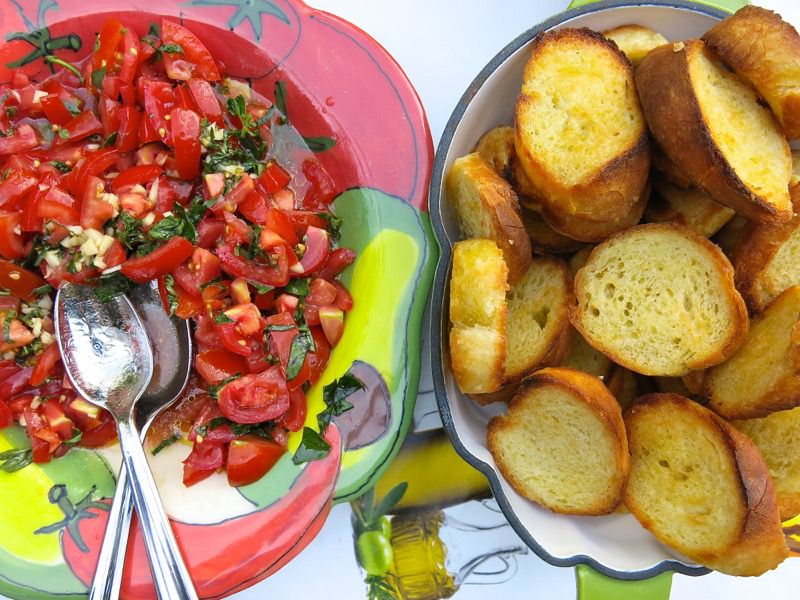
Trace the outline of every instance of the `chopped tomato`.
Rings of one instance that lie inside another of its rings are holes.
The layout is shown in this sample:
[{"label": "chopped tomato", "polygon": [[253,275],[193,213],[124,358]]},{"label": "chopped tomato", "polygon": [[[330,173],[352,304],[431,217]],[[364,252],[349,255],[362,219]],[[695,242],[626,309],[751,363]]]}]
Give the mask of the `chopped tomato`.
[{"label": "chopped tomato", "polygon": [[36,410],[29,407],[23,411],[26,428],[33,452],[33,461],[36,463],[45,463],[50,461],[52,454],[58,447],[62,443],[57,433],[51,429],[43,416]]},{"label": "chopped tomato", "polygon": [[332,251],[318,274],[319,277],[330,280],[334,279],[337,276],[355,260],[356,255],[351,249],[339,247]]},{"label": "chopped tomato", "polygon": [[52,220],[64,226],[79,225],[80,219],[79,205],[76,199],[69,194],[56,187],[51,187],[37,205],[37,216],[45,220]]},{"label": "chopped tomato", "polygon": [[34,368],[30,378],[30,385],[35,386],[41,385],[50,376],[54,369],[56,364],[61,360],[59,349],[57,343],[51,343],[39,357]]},{"label": "chopped tomato", "polygon": [[268,211],[268,206],[267,202],[260,192],[254,191],[249,194],[243,201],[238,204],[237,211],[251,222],[258,225],[262,225],[266,224]]},{"label": "chopped tomato", "polygon": [[[84,139],[92,135],[102,133],[104,129],[102,124],[93,111],[85,111],[74,118],[64,126],[55,138],[55,145],[62,145]],[[67,132],[62,136],[61,131]]]},{"label": "chopped tomato", "polygon": [[9,261],[0,259],[0,287],[8,290],[16,297],[29,302],[36,300],[35,290],[46,285],[46,281],[38,275]]},{"label": "chopped tomato", "polygon": [[62,127],[72,120],[74,116],[67,108],[64,102],[58,94],[49,94],[41,99],[42,108],[48,120],[52,123]]},{"label": "chopped tomato", "polygon": [[3,328],[2,339],[0,339],[0,352],[4,352],[18,348],[26,345],[34,340],[33,334],[22,322],[17,319],[9,318],[9,313],[1,315],[0,322]]},{"label": "chopped tomato", "polygon": [[73,437],[74,424],[65,414],[63,409],[56,400],[48,400],[41,405],[42,413],[48,424],[51,430],[55,432],[63,440],[67,440]]},{"label": "chopped tomato", "polygon": [[10,136],[0,137],[0,156],[19,153],[34,149],[39,145],[39,141],[34,129],[29,125],[25,124],[18,126],[16,130]]},{"label": "chopped tomato", "polygon": [[171,272],[192,255],[194,248],[188,240],[178,235],[169,239],[167,243],[145,256],[130,258],[122,265],[121,270],[124,275],[133,281],[139,283],[145,283]]},{"label": "chopped tomato", "polygon": [[227,459],[227,473],[229,484],[235,487],[247,485],[259,480],[272,468],[286,451],[285,447],[272,440],[252,435],[245,435],[230,442]]},{"label": "chopped tomato", "polygon": [[163,168],[159,165],[155,164],[144,164],[131,167],[122,172],[112,180],[112,189],[117,192],[135,184],[145,184],[149,183],[158,177],[163,172]]},{"label": "chopped tomato", "polygon": [[32,174],[18,170],[14,170],[9,174],[7,178],[0,183],[0,209],[9,210],[17,207],[18,202],[37,184],[37,178]]},{"label": "chopped tomato", "polygon": [[319,320],[326,337],[333,347],[337,344],[343,332],[344,322],[344,314],[342,310],[334,306],[325,306],[319,308]]},{"label": "chopped tomato", "polygon": [[239,423],[258,423],[275,419],[284,414],[289,407],[289,395],[285,380],[279,367],[272,367],[260,373],[243,376],[224,386],[219,393],[219,408],[227,418]]},{"label": "chopped tomato", "polygon": [[291,175],[275,161],[270,161],[266,166],[263,174],[259,177],[258,182],[268,194],[273,194],[287,186],[291,180]]},{"label": "chopped tomato", "polygon": [[165,53],[163,57],[168,76],[173,79],[188,80],[198,78],[208,81],[216,81],[220,80],[219,70],[210,53],[202,42],[190,31],[177,23],[162,18],[161,27],[161,39],[163,44],[175,44],[181,47],[182,54]]},{"label": "chopped tomato", "polygon": [[214,212],[226,211],[231,212],[236,208],[238,204],[245,200],[255,188],[254,180],[248,175],[244,174],[230,192],[218,200],[210,209]]},{"label": "chopped tomato", "polygon": [[106,222],[114,217],[115,211],[114,207],[110,204],[102,199],[104,191],[104,182],[100,179],[91,175],[87,180],[87,182],[81,206],[80,225],[85,229],[91,229],[102,231]]},{"label": "chopped tomato", "polygon": [[7,259],[19,259],[25,257],[25,248],[24,239],[21,233],[20,222],[21,224],[21,213],[0,211],[0,256]]},{"label": "chopped tomato", "polygon": [[290,431],[299,431],[303,426],[305,422],[307,411],[307,401],[305,395],[300,388],[290,391],[290,401],[288,410],[281,418],[281,422],[286,429]]},{"label": "chopped tomato", "polygon": [[318,270],[323,264],[327,258],[329,253],[329,237],[327,231],[313,226],[309,226],[306,231],[305,243],[306,248],[300,263],[304,274],[310,273]]},{"label": "chopped tomato", "polygon": [[222,110],[213,89],[209,83],[203,79],[193,78],[188,81],[188,86],[195,103],[200,113],[211,122],[221,125],[223,124],[222,114]]},{"label": "chopped tomato", "polygon": [[317,160],[313,159],[306,159],[302,165],[302,170],[304,175],[311,185],[302,201],[302,206],[305,210],[318,212],[321,211],[327,211],[329,206],[335,197],[335,188],[331,178]]},{"label": "chopped tomato", "polygon": [[196,357],[195,362],[195,368],[202,378],[209,384],[214,385],[235,375],[240,375],[247,374],[248,369],[246,361],[240,356],[225,350],[217,349],[210,349],[199,353]]},{"label": "chopped tomato", "polygon": [[223,467],[225,463],[225,454],[222,444],[204,441],[202,442],[195,442],[191,452],[184,462],[183,482],[187,487],[195,484],[210,476],[219,469]]},{"label": "chopped tomato", "polygon": [[93,53],[91,66],[94,73],[103,70],[109,74],[115,72],[114,67],[117,61],[115,54],[123,37],[123,25],[117,18],[110,18],[104,24],[100,31],[97,48]]},{"label": "chopped tomato", "polygon": [[116,143],[117,150],[124,152],[134,150],[137,146],[139,140],[138,133],[141,120],[141,114],[135,107],[129,106],[123,106],[118,112],[119,128]]},{"label": "chopped tomato", "polygon": [[222,270],[234,277],[243,277],[258,283],[275,287],[282,287],[289,283],[289,274],[287,252],[286,248],[282,246],[275,248],[270,255],[273,264],[269,265],[244,258],[237,254],[236,248],[228,243],[217,248],[216,253],[222,262]]},{"label": "chopped tomato", "polygon": [[176,282],[187,292],[196,296],[200,296],[202,286],[210,282],[220,276],[221,272],[221,263],[219,258],[206,249],[200,248],[195,248],[190,259],[175,269],[174,274]]},{"label": "chopped tomato", "polygon": [[198,176],[200,168],[201,149],[200,140],[200,119],[195,111],[175,107],[171,112],[171,127],[178,173],[183,179],[193,179]]},{"label": "chopped tomato", "polygon": [[234,353],[244,356],[250,356],[260,345],[262,333],[265,324],[257,307],[252,304],[236,305],[216,316],[215,321],[218,334],[221,341],[225,348]]}]

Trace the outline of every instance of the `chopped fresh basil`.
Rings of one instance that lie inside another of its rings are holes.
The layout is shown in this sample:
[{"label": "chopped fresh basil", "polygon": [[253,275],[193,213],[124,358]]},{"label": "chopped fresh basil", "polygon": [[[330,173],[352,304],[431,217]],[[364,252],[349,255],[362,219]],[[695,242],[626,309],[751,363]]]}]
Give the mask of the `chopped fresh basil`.
[{"label": "chopped fresh basil", "polygon": [[120,272],[118,271],[105,275],[98,277],[98,283],[94,289],[94,293],[101,302],[105,303],[118,296],[129,292],[132,286],[132,282],[128,279]]},{"label": "chopped fresh basil", "polygon": [[12,117],[16,116],[17,112],[17,108],[13,106],[7,106],[6,108],[5,106],[5,111],[8,117]]},{"label": "chopped fresh basil", "polygon": [[62,102],[69,113],[73,116],[78,116],[81,112],[77,102],[71,99],[62,99]]},{"label": "chopped fresh basil", "polygon": [[307,296],[310,292],[309,279],[305,278],[306,279],[292,279],[284,288],[287,293],[294,295],[300,298]]},{"label": "chopped fresh basil", "polygon": [[73,436],[69,439],[64,441],[63,443],[68,446],[74,446],[78,444],[82,438],[83,432],[75,427],[73,430]]},{"label": "chopped fresh basil", "polygon": [[175,282],[173,274],[166,274],[164,277],[164,287],[166,291],[168,307],[169,309],[169,316],[173,316],[178,306],[178,296],[175,290]]},{"label": "chopped fresh basil", "polygon": [[32,463],[32,451],[29,447],[28,449],[11,449],[0,453],[0,469],[9,473],[17,471]]},{"label": "chopped fresh basil", "polygon": [[280,325],[276,324],[274,325],[268,325],[266,329],[267,332],[277,332],[288,331],[296,328],[296,325]]},{"label": "chopped fresh basil", "polygon": [[235,321],[230,318],[223,312],[218,312],[214,317],[215,323],[220,324],[232,323]]},{"label": "chopped fresh basil", "polygon": [[288,123],[289,118],[288,116],[286,98],[286,86],[285,81],[279,80],[275,83],[274,93],[275,97],[275,105],[283,116],[286,123]]},{"label": "chopped fresh basil", "polygon": [[13,341],[10,336],[10,331],[11,325],[13,321],[17,316],[16,310],[11,310],[4,314],[3,323],[3,339],[5,343],[12,343]]},{"label": "chopped fresh basil", "polygon": [[64,162],[56,160],[50,161],[51,166],[55,167],[58,171],[62,173],[68,173],[73,169]]},{"label": "chopped fresh basil", "polygon": [[97,70],[92,72],[91,77],[91,83],[96,89],[100,89],[106,74],[106,67],[104,66]]},{"label": "chopped fresh basil", "polygon": [[307,326],[299,326],[299,333],[293,338],[290,350],[290,354],[288,364],[286,368],[286,376],[289,381],[293,380],[299,373],[302,368],[307,352],[316,350],[313,338],[310,333]]},{"label": "chopped fresh basil", "polygon": [[217,384],[209,386],[207,390],[208,394],[214,399],[218,399],[219,392],[228,384],[232,382],[241,377],[241,373],[237,373],[230,377],[224,379]]},{"label": "chopped fresh basil", "polygon": [[342,414],[353,408],[353,405],[345,399],[357,391],[365,388],[364,383],[350,373],[346,373],[338,379],[323,387],[323,399],[327,407],[317,415],[317,420],[321,431],[323,434],[334,417]]},{"label": "chopped fresh basil", "polygon": [[273,290],[275,287],[266,285],[250,280],[248,280],[248,283],[255,288],[256,291],[260,294],[265,294]]},{"label": "chopped fresh basil", "polygon": [[53,64],[57,64],[68,70],[74,74],[78,79],[81,84],[84,80],[82,75],[76,66],[53,55],[46,55],[44,58],[48,63]]},{"label": "chopped fresh basil", "polygon": [[156,455],[166,448],[172,445],[178,441],[181,436],[176,433],[162,440],[156,447],[152,449],[151,454]]},{"label": "chopped fresh basil", "polygon": [[118,132],[114,131],[116,132],[111,133],[103,142],[102,146],[104,147],[108,147],[113,145],[117,142]]},{"label": "chopped fresh basil", "polygon": [[168,43],[166,44],[162,44],[158,49],[161,53],[174,54],[184,54],[184,50],[179,44],[173,43]]},{"label": "chopped fresh basil", "polygon": [[206,283],[200,285],[199,288],[202,291],[209,287],[214,286],[216,286],[222,282],[222,277],[218,277]]},{"label": "chopped fresh basil", "polygon": [[304,427],[301,442],[291,461],[296,465],[302,464],[324,458],[328,455],[331,449],[331,445],[316,431],[308,427]]},{"label": "chopped fresh basil", "polygon": [[310,150],[315,153],[320,153],[328,150],[332,148],[336,145],[336,140],[327,136],[305,137],[302,138]]},{"label": "chopped fresh basil", "polygon": [[324,220],[328,223],[329,233],[333,241],[337,243],[340,238],[342,221],[341,217],[329,212],[320,212],[315,214]]},{"label": "chopped fresh basil", "polygon": [[4,288],[0,288],[0,296],[10,296],[11,294],[10,290],[8,290]]},{"label": "chopped fresh basil", "polygon": [[70,134],[68,130],[64,128],[60,128],[58,132],[59,137],[63,139],[68,139],[70,138]]},{"label": "chopped fresh basil", "polygon": [[182,220],[175,216],[166,216],[151,228],[147,234],[153,241],[166,241],[175,236],[181,235],[184,224]]}]

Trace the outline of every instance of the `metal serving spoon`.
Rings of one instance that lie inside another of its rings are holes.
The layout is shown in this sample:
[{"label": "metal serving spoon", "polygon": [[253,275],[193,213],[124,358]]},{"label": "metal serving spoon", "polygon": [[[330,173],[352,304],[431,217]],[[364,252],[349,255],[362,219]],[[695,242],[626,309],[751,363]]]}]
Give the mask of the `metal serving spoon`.
[{"label": "metal serving spoon", "polygon": [[[156,416],[179,399],[188,383],[191,370],[192,346],[189,321],[166,315],[159,296],[157,283],[136,285],[128,296],[143,322],[154,351],[154,375],[141,398],[136,404],[135,423],[142,441]],[[133,506],[133,499],[127,476],[127,470],[123,464],[118,475],[116,488],[94,578],[89,593],[89,600],[105,600],[119,598]]]},{"label": "metal serving spoon", "polygon": [[133,476],[129,480],[147,551],[157,593],[161,599],[188,600],[197,598],[163,507],[134,422],[134,408],[150,382],[154,373],[153,352],[143,324],[129,300],[123,295],[102,303],[88,286],[66,284],[56,294],[55,319],[56,335],[66,372],[77,392],[87,400],[109,411],[116,421],[123,463]]}]

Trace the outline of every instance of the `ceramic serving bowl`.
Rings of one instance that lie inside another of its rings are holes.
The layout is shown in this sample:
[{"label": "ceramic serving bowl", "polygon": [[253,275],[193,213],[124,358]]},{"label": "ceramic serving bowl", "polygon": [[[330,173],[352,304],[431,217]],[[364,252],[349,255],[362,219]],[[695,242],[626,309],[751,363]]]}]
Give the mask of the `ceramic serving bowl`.
[{"label": "ceramic serving bowl", "polygon": [[528,30],[501,50],[478,75],[461,98],[446,127],[436,155],[430,195],[430,208],[442,255],[436,273],[432,309],[433,376],[437,401],[445,428],[460,455],[487,476],[499,504],[516,532],[544,560],[559,566],[589,565],[600,572],[618,579],[643,579],[671,570],[690,575],[700,575],[708,571],[662,545],[629,514],[618,513],[601,517],[580,517],[555,514],[520,496],[499,473],[486,444],[486,426],[489,419],[502,410],[502,406],[481,407],[460,392],[449,368],[448,337],[448,286],[451,264],[451,246],[460,238],[455,216],[444,190],[444,177],[454,160],[470,152],[482,134],[496,126],[513,123],[515,102],[521,85],[523,68],[529,56],[532,40],[541,31],[569,27],[588,27],[600,32],[624,24],[637,23],[661,32],[671,41],[698,37],[728,13],[716,8],[678,0],[653,0],[630,2],[610,0],[567,11]]},{"label": "ceramic serving bowl", "polygon": [[[144,0],[0,0],[0,83],[8,81],[14,68],[39,81],[50,74],[44,58],[52,55],[73,63],[90,53],[97,33],[107,17],[115,16],[142,36],[164,16],[180,21],[201,38],[229,76],[247,80],[255,91],[272,100],[277,80],[285,82],[287,111],[293,126],[306,138],[333,138],[335,146],[316,150],[338,193],[333,209],[343,219],[341,244],[357,251],[357,261],[342,275],[355,300],[342,336],[318,385],[309,392],[308,425],[315,425],[317,414],[324,406],[321,387],[351,370],[368,388],[349,398],[355,407],[329,428],[333,450],[327,458],[297,467],[290,459],[300,440],[289,439],[289,451],[260,482],[232,489],[222,473],[187,489],[181,483],[182,464],[190,448],[177,443],[150,459],[158,487],[200,597],[221,597],[248,587],[270,575],[298,554],[320,530],[333,502],[349,500],[370,487],[399,448],[411,419],[419,374],[421,318],[437,255],[427,211],[427,191],[433,151],[424,112],[413,88],[392,58],[368,35],[337,17],[308,8],[301,0],[167,0],[157,3]],[[0,471],[0,594],[14,598],[84,598],[96,565],[119,461],[118,448],[97,451],[75,448],[63,458],[10,473]],[[139,528],[133,528],[121,597],[141,599],[155,596]],[[26,435],[19,426],[0,430],[0,451],[28,445]]]}]

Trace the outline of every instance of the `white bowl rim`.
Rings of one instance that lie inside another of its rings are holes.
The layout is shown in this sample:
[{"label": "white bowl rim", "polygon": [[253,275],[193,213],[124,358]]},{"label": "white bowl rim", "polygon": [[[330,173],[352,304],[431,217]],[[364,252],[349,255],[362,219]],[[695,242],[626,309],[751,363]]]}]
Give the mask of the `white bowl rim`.
[{"label": "white bowl rim", "polygon": [[576,17],[615,8],[641,7],[652,6],[692,11],[720,19],[730,16],[730,12],[714,7],[685,0],[601,0],[595,3],[564,11],[544,20],[518,36],[493,57],[474,79],[461,97],[446,125],[436,151],[429,192],[429,211],[436,239],[441,250],[433,284],[431,319],[431,358],[434,392],[444,429],[456,451],[465,461],[486,476],[493,494],[510,525],[525,543],[542,559],[555,566],[570,567],[584,564],[607,576],[623,580],[639,580],[653,577],[669,570],[691,576],[699,576],[711,572],[706,567],[687,565],[672,559],[666,559],[647,569],[623,571],[607,567],[590,555],[578,554],[567,557],[554,557],[539,544],[534,536],[516,515],[501,486],[500,475],[494,468],[471,453],[461,441],[451,413],[444,379],[443,362],[447,358],[443,348],[444,314],[443,305],[451,259],[452,245],[442,223],[441,206],[441,190],[447,156],[455,133],[470,103],[492,73],[516,51],[528,43],[539,33],[553,28]]}]

